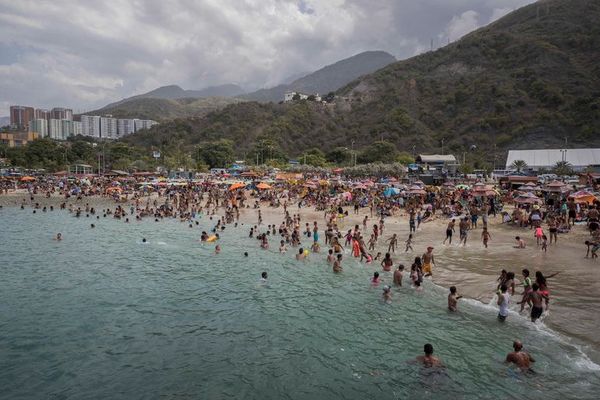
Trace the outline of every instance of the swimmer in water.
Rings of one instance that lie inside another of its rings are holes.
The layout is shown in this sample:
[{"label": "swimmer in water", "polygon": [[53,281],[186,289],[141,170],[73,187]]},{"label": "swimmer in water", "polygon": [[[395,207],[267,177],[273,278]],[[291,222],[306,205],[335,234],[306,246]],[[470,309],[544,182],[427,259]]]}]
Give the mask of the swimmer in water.
[{"label": "swimmer in water", "polygon": [[300,248],[298,254],[296,254],[296,260],[301,260],[299,261],[305,260],[306,256],[303,248]]},{"label": "swimmer in water", "polygon": [[62,235],[59,231],[59,233],[57,233],[55,238],[54,239],[54,240],[59,241],[63,240],[62,239]]},{"label": "swimmer in water", "polygon": [[531,364],[535,362],[535,361],[531,355],[523,351],[522,352],[523,344],[518,340],[513,341],[513,350],[515,351],[509,353],[506,358],[505,362],[514,364],[523,372],[534,372],[531,368]]},{"label": "swimmer in water", "polygon": [[287,252],[287,248],[285,244],[284,240],[281,240],[280,243],[279,251],[282,255],[283,254]]},{"label": "swimmer in water", "polygon": [[329,249],[328,252],[327,261],[329,264],[333,264],[335,261],[335,257],[333,253],[333,249]]},{"label": "swimmer in water", "polygon": [[147,242],[146,238],[143,238],[142,241],[142,243],[147,243]]},{"label": "swimmer in water", "polygon": [[515,237],[516,245],[512,247],[520,249],[525,249],[526,247],[525,241],[519,236],[517,236]]},{"label": "swimmer in water", "polygon": [[220,246],[218,245],[216,245],[215,248],[215,254],[220,254],[221,250]]},{"label": "swimmer in water", "polygon": [[424,355],[416,357],[416,361],[424,365],[423,366],[428,368],[433,367],[441,367],[442,364],[439,358],[433,356],[433,346],[428,343],[424,345]]},{"label": "swimmer in water", "polygon": [[244,252],[244,256],[247,257],[248,257],[248,252]]},{"label": "swimmer in water", "polygon": [[262,272],[260,280],[261,283],[266,283],[267,281],[267,272]]},{"label": "swimmer in water", "polygon": [[380,277],[378,272],[374,272],[373,276],[370,281],[372,286],[378,286],[380,282],[381,282]]}]

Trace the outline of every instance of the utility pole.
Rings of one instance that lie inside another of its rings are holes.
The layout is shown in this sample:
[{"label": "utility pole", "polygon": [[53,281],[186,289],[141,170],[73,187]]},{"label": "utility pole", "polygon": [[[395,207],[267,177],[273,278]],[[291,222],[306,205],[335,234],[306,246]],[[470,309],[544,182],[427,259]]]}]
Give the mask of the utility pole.
[{"label": "utility pole", "polygon": [[443,156],[444,154],[444,138],[442,138],[441,141],[442,150],[441,152]]}]

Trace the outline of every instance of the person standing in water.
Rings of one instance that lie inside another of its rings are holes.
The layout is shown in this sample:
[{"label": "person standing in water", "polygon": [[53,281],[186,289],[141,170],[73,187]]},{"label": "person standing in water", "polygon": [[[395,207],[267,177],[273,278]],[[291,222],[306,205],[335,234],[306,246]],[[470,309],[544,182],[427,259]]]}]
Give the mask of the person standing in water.
[{"label": "person standing in water", "polygon": [[484,243],[485,248],[488,248],[488,243],[491,238],[491,235],[486,227],[484,227],[481,234],[483,245]]},{"label": "person standing in water", "polygon": [[499,307],[498,320],[504,322],[507,317],[509,312],[510,296],[507,292],[508,288],[507,288],[506,284],[502,284],[499,289],[498,294],[497,304]]},{"label": "person standing in water", "polygon": [[427,252],[423,254],[422,259],[422,270],[424,274],[424,276],[432,276],[432,264],[435,264],[433,252],[433,247],[429,246],[427,249]]},{"label": "person standing in water", "polygon": [[459,244],[463,243],[463,246],[467,246],[466,245],[468,234],[467,232],[469,228],[469,222],[467,217],[466,217],[460,221],[459,224],[460,241]]},{"label": "person standing in water", "polygon": [[505,362],[510,364],[514,364],[523,372],[534,372],[531,368],[531,364],[535,362],[534,358],[526,352],[522,351],[523,347],[522,343],[518,340],[513,341],[513,352],[510,352],[507,356]]},{"label": "person standing in water", "polygon": [[457,310],[457,300],[463,297],[459,295],[457,295],[457,289],[455,286],[451,286],[449,290],[450,290],[450,292],[448,296],[448,307],[449,311],[456,312]]},{"label": "person standing in water", "polygon": [[341,264],[342,258],[342,254],[338,254],[336,259],[333,264],[333,272],[338,273],[343,271],[342,265]]},{"label": "person standing in water", "polygon": [[395,271],[394,270],[393,278],[394,284],[398,286],[402,286],[403,272],[405,267],[403,267],[405,266],[401,264],[397,267],[399,268]]},{"label": "person standing in water", "polygon": [[406,247],[405,252],[408,252],[409,248],[412,251],[414,251],[412,247],[412,234],[413,233],[409,234],[408,238],[405,243]]},{"label": "person standing in water", "polygon": [[452,219],[448,224],[446,230],[446,237],[444,241],[443,240],[443,244],[446,244],[446,241],[449,241],[449,245],[451,245],[452,241],[452,236],[455,230],[455,219]]}]

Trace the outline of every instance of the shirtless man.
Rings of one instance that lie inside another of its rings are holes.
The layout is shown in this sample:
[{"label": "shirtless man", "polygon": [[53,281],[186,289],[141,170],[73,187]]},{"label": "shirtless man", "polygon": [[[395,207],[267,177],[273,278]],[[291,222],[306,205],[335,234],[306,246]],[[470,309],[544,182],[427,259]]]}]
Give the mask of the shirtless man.
[{"label": "shirtless man", "polygon": [[424,351],[425,355],[416,357],[416,361],[422,363],[426,368],[433,367],[441,367],[442,365],[441,361],[437,357],[433,356],[433,346],[429,343],[424,345]]},{"label": "shirtless man", "polygon": [[429,246],[427,249],[427,252],[423,254],[422,259],[422,269],[424,273],[424,276],[432,276],[432,264],[435,264],[433,252],[433,247]]},{"label": "shirtless man", "polygon": [[513,347],[514,351],[508,354],[505,361],[507,363],[513,363],[523,372],[534,372],[531,368],[531,364],[535,362],[532,356],[522,350],[523,346],[519,340],[515,340],[513,343]]},{"label": "shirtless man", "polygon": [[455,219],[453,219],[448,223],[446,231],[446,237],[442,244],[445,244],[447,240],[451,246],[452,241],[452,236],[455,230]]},{"label": "shirtless man", "polygon": [[298,252],[295,257],[296,257],[296,260],[301,260],[299,261],[305,260],[306,256],[303,248],[300,248]]},{"label": "shirtless man", "polygon": [[330,264],[333,264],[335,261],[335,256],[333,254],[333,250],[331,249],[329,249],[327,258],[327,262]]},{"label": "shirtless man", "polygon": [[450,287],[450,292],[448,296],[448,307],[449,311],[456,312],[457,310],[457,300],[463,297],[459,295],[457,295],[457,289],[454,285]]},{"label": "shirtless man", "polygon": [[403,273],[404,269],[404,265],[401,264],[397,267],[399,268],[395,271],[394,272],[393,278],[394,284],[398,286],[402,286]]},{"label": "shirtless man", "polygon": [[542,316],[543,310],[543,304],[545,299],[548,297],[539,292],[539,286],[537,283],[533,283],[532,287],[532,291],[529,295],[529,299],[532,303],[531,314],[531,321],[534,322]]}]

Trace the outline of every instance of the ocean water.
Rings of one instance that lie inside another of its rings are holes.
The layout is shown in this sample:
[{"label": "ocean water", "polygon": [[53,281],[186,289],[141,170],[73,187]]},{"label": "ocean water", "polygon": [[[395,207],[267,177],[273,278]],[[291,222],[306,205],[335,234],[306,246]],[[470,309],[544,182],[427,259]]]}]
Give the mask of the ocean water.
[{"label": "ocean water", "polygon": [[[213,226],[205,216],[192,228],[176,220],[132,222],[128,224],[111,218],[77,218],[65,211],[32,214],[32,209],[0,208],[0,380],[3,399],[138,399],[161,398],[196,399],[326,399],[395,399],[418,398],[445,399],[597,399],[600,388],[600,369],[567,337],[512,313],[504,325],[496,321],[496,308],[472,300],[461,300],[458,314],[446,311],[446,290],[427,282],[421,294],[407,286],[394,290],[392,305],[381,302],[381,288],[370,288],[369,279],[378,266],[365,266],[346,256],[343,274],[333,274],[323,255],[312,254],[306,263],[294,261],[292,251],[285,255],[277,254],[275,240],[271,251],[260,250],[257,241],[247,237],[249,226],[227,227],[219,242],[223,253],[214,255],[214,244],[199,244],[200,232]],[[520,374],[502,362],[517,337],[536,360],[533,375]],[[441,370],[425,369],[411,362],[429,341],[447,368]],[[258,283],[262,270],[269,273],[268,285]],[[51,239],[58,231],[64,235],[61,243]],[[382,274],[389,284],[392,276]]]}]

